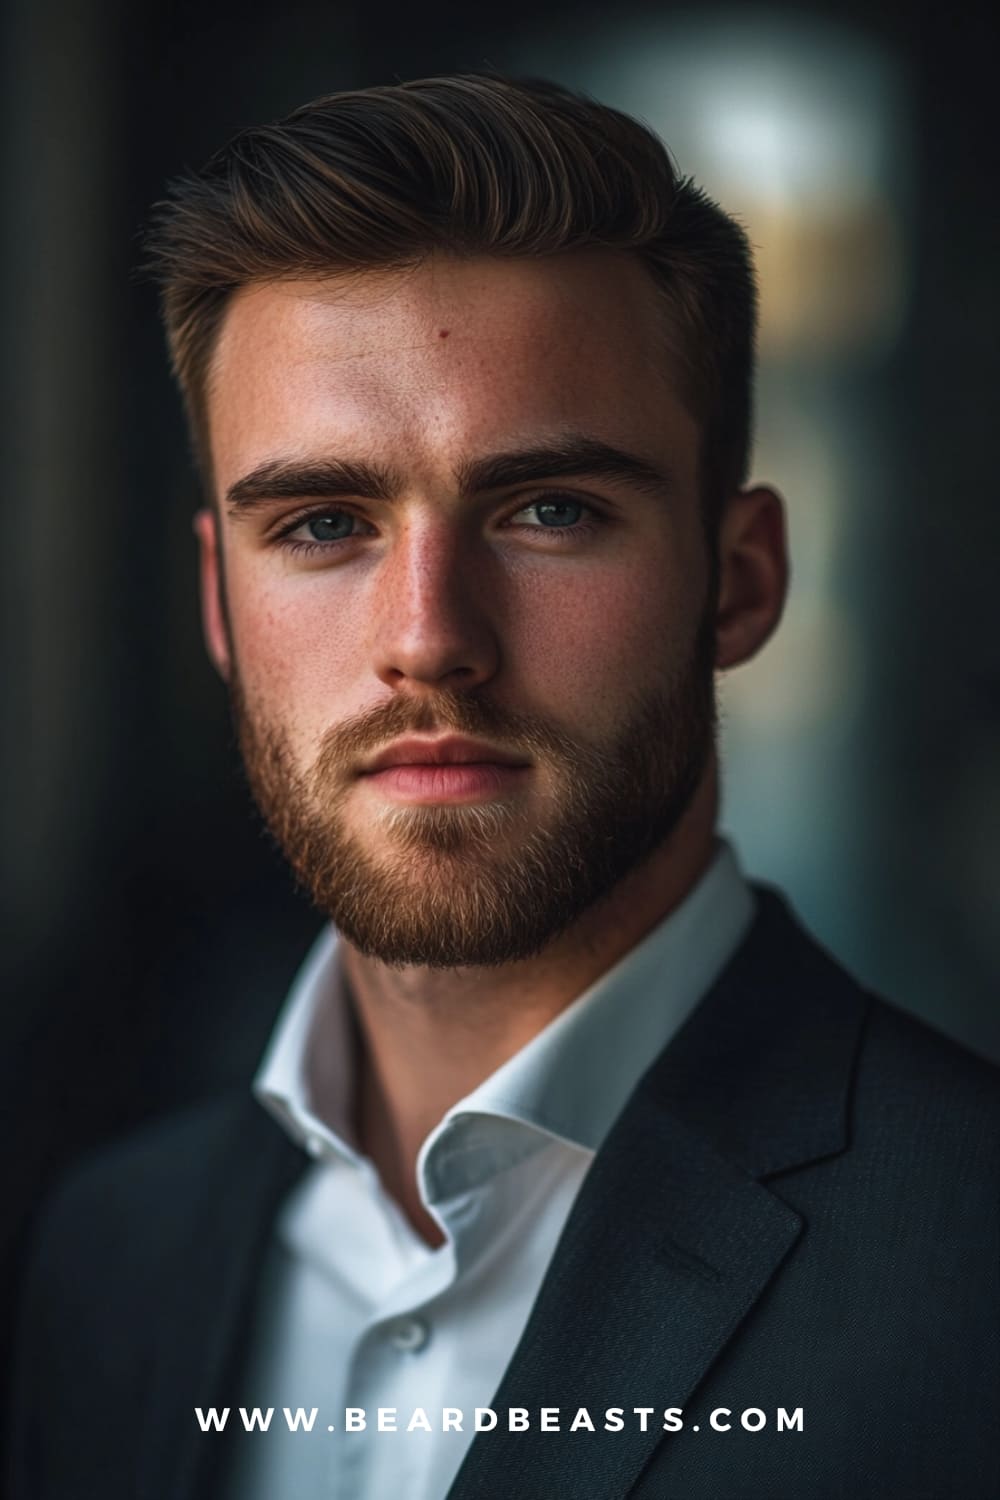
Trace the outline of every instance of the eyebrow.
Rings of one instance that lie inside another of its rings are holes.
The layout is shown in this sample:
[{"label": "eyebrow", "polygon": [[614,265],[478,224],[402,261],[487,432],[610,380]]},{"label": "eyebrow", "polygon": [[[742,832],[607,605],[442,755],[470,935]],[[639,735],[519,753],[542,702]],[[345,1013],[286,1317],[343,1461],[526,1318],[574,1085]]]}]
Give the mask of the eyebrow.
[{"label": "eyebrow", "polygon": [[[592,477],[624,482],[636,490],[659,496],[672,492],[676,484],[670,470],[628,451],[581,433],[521,449],[502,452],[464,462],[455,474],[462,497],[545,480],[574,477]],[[334,499],[344,497],[392,501],[406,488],[401,476],[391,469],[362,460],[328,459],[299,461],[276,459],[263,463],[228,488],[225,499],[233,514],[243,514],[272,502],[304,498]]]},{"label": "eyebrow", "polygon": [[247,512],[273,501],[302,498],[330,499],[347,496],[379,500],[391,500],[402,488],[399,478],[386,468],[366,462],[335,459],[300,461],[276,459],[261,464],[226,490],[226,502],[233,512]]}]

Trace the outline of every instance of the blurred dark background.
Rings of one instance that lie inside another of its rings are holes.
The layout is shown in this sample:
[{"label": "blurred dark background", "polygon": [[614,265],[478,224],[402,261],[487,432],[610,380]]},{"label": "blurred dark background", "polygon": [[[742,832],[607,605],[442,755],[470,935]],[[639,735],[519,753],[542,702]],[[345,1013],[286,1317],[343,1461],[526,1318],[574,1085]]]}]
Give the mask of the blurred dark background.
[{"label": "blurred dark background", "polygon": [[3,550],[3,984],[11,1161],[3,1201],[8,1266],[43,1185],[78,1152],[137,1121],[250,1074],[294,971],[317,926],[261,832],[240,778],[223,693],[201,650],[191,518],[198,500],[178,403],[167,372],[153,289],[133,277],[141,222],[171,175],[203,159],[239,127],[277,116],[319,93],[470,67],[551,75],[639,114],[661,131],[678,161],[747,222],[760,259],[764,305],[756,477],[775,480],[788,498],[797,579],[785,626],[763,659],[724,688],[728,823],[750,872],[783,884],[819,935],[872,984],[982,1052],[1000,1057],[1000,777],[1000,633],[995,629],[1000,512],[993,486],[996,308],[995,56],[987,9],[918,10],[901,2],[799,7],[545,4],[419,7],[300,3],[253,12],[232,2],[127,5],[101,0],[8,0],[3,16]]}]

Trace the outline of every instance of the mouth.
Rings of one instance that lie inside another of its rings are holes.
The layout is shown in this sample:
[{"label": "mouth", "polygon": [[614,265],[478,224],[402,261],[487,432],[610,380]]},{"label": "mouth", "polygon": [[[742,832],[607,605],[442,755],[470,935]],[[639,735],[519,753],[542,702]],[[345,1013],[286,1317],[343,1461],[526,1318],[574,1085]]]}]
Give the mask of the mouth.
[{"label": "mouth", "polygon": [[492,799],[509,793],[525,778],[530,769],[529,761],[508,751],[469,739],[449,737],[435,740],[411,738],[398,741],[375,756],[361,775],[373,788],[395,800],[413,803],[465,803]]}]

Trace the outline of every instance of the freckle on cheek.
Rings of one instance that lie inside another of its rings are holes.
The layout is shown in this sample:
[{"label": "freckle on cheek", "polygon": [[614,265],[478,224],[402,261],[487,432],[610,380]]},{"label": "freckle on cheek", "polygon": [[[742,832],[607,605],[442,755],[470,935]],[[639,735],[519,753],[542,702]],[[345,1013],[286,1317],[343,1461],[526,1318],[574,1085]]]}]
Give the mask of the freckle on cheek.
[{"label": "freckle on cheek", "polygon": [[447,338],[449,334],[449,330],[445,329],[439,330],[439,338],[443,339]]}]

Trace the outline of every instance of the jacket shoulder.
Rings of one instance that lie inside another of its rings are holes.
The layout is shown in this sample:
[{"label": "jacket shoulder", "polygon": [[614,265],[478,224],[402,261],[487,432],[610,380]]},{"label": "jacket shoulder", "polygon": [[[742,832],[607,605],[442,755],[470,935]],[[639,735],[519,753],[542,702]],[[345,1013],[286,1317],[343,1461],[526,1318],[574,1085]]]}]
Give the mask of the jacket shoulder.
[{"label": "jacket shoulder", "polygon": [[800,1042],[806,1029],[823,1038],[823,1049],[813,1049],[813,1064],[829,1058],[830,1049],[839,1039],[860,1107],[891,1115],[940,1111],[945,1101],[980,1118],[996,1120],[1000,1109],[1000,1068],[899,1004],[870,990],[809,930],[780,894],[768,887],[757,886],[761,915],[757,937],[756,972],[750,975],[760,991],[773,988],[779,997],[770,1040],[776,1043],[780,1031],[798,1029]]},{"label": "jacket shoulder", "polygon": [[1000,1156],[1000,1067],[895,1004],[879,996],[872,996],[858,1059],[855,1119],[862,1125],[884,1138],[893,1137],[910,1156],[923,1151],[930,1157],[959,1152],[963,1173],[973,1169],[976,1163],[997,1163]]},{"label": "jacket shoulder", "polygon": [[[246,1091],[159,1119],[78,1161],[49,1194],[35,1225],[21,1287],[10,1434],[11,1493],[18,1496],[78,1494],[69,1476],[85,1472],[94,1482],[88,1493],[119,1496],[136,1494],[140,1421],[147,1421],[157,1361],[166,1351],[196,1339],[256,1254],[270,1226],[276,1205],[307,1160]],[[117,1413],[123,1441],[108,1442],[107,1411]],[[58,1435],[46,1426],[46,1412],[60,1411]]]},{"label": "jacket shoulder", "polygon": [[976,1052],[908,1009],[883,996],[868,992],[867,997],[870,1007],[868,1044],[888,1061],[892,1060],[903,1070],[915,1070],[921,1087],[931,1081],[926,1070],[977,1091],[983,1089],[995,1096],[1000,1082],[1000,1064]]},{"label": "jacket shoulder", "polygon": [[42,1206],[35,1235],[40,1254],[72,1244],[74,1256],[86,1249],[98,1256],[115,1249],[117,1258],[141,1228],[143,1238],[165,1244],[175,1238],[185,1216],[178,1214],[178,1203],[191,1204],[212,1193],[220,1175],[242,1150],[252,1150],[273,1126],[253,1100],[240,1091],[200,1103],[146,1123],[114,1141],[87,1152],[59,1178]]},{"label": "jacket shoulder", "polygon": [[22,1325],[38,1335],[43,1327],[64,1329],[63,1338],[101,1342],[101,1329],[124,1325],[139,1312],[147,1313],[169,1295],[179,1275],[196,1275],[210,1245],[221,1235],[250,1226],[292,1180],[307,1160],[247,1092],[226,1095],[154,1121],[80,1159],[59,1181],[42,1204],[28,1247],[21,1301]]}]

